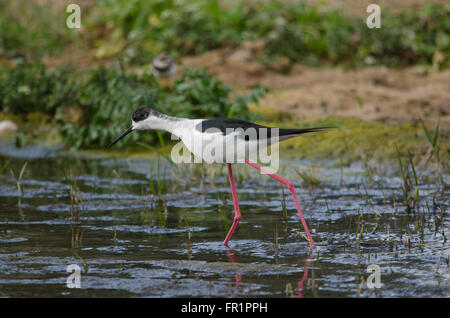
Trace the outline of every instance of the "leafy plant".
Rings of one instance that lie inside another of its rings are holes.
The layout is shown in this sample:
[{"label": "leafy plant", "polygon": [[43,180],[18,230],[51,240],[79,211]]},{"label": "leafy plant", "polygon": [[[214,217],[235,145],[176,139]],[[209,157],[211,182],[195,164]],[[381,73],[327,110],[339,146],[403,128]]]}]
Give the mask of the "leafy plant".
[{"label": "leafy plant", "polygon": [[[79,83],[72,101],[68,106],[73,105],[81,111],[82,117],[79,122],[66,121],[60,122],[61,132],[64,138],[64,142],[72,148],[83,148],[104,147],[124,131],[125,125],[130,123],[131,114],[136,108],[153,105],[161,91],[154,78],[148,76],[141,78],[131,74],[126,74],[118,65],[107,69],[102,66],[87,72],[85,81]],[[138,133],[130,135],[128,139],[130,143],[138,140]],[[154,140],[153,136],[147,135],[145,140],[149,142]],[[124,146],[122,142],[118,147]]]},{"label": "leafy plant", "polygon": [[1,108],[3,112],[15,114],[24,114],[38,111],[49,114],[54,115],[58,107],[66,102],[69,97],[73,94],[76,86],[76,82],[70,82],[69,75],[73,71],[68,68],[59,68],[49,72],[44,65],[40,63],[34,63],[29,65],[19,65],[11,69],[0,73],[0,98]]},{"label": "leafy plant", "polygon": [[51,3],[40,4],[36,1],[19,0],[13,1],[0,1],[0,56],[13,57],[24,56],[30,58],[37,58],[47,54],[57,53],[67,44],[74,40],[75,34],[65,27],[64,20],[66,16],[55,10]]},{"label": "leafy plant", "polygon": [[[184,74],[170,86],[162,87],[152,75],[145,74],[140,76],[126,72],[117,63],[108,68],[101,66],[96,69],[80,72],[70,71],[66,68],[57,68],[49,72],[43,64],[34,64],[29,66],[17,67],[0,72],[0,100],[2,112],[16,114],[26,118],[31,112],[39,112],[53,118],[61,133],[65,144],[71,148],[100,148],[104,147],[123,132],[130,120],[131,115],[135,109],[145,106],[173,116],[196,118],[238,116],[245,119],[251,119],[246,103],[250,101],[256,102],[266,91],[258,87],[248,96],[234,95],[231,90],[219,80],[206,74],[206,70],[195,70],[184,68]],[[128,143],[120,143],[116,147],[123,147],[139,140],[150,144],[158,140],[163,143],[163,139],[155,133],[145,132],[141,137],[137,131],[128,137]]]},{"label": "leafy plant", "polygon": [[[97,26],[113,24],[110,34],[115,39],[120,38],[125,41],[124,52],[132,61],[139,63],[148,63],[148,57],[164,51],[176,56],[202,53],[209,50],[227,46],[235,46],[247,40],[262,40],[264,44],[263,54],[258,57],[268,64],[278,57],[288,58],[291,62],[299,62],[312,65],[329,64],[344,64],[352,66],[377,65],[399,66],[420,63],[435,64],[436,56],[441,56],[438,64],[442,67],[449,67],[450,42],[447,36],[450,32],[450,11],[448,6],[425,4],[421,10],[396,14],[383,13],[382,28],[369,30],[363,18],[348,16],[337,10],[324,10],[321,4],[312,4],[302,1],[288,2],[279,0],[263,2],[248,3],[238,0],[232,2],[192,0],[169,1],[123,0],[102,0],[98,8],[104,18],[97,21]],[[102,41],[106,45],[111,41],[107,38]]]},{"label": "leafy plant", "polygon": [[[176,56],[200,53],[227,45],[234,45],[242,41],[243,35],[235,30],[242,30],[245,12],[242,8],[244,3],[238,1],[228,4],[225,11],[218,0],[204,1],[189,1],[185,0],[173,1],[166,1],[162,0],[150,1],[102,0],[100,5],[101,18],[96,22],[98,26],[113,20],[114,25],[113,35],[127,40],[126,56],[135,61],[147,63],[149,55],[153,56],[164,50]],[[108,46],[108,39],[104,39],[103,43]]]}]

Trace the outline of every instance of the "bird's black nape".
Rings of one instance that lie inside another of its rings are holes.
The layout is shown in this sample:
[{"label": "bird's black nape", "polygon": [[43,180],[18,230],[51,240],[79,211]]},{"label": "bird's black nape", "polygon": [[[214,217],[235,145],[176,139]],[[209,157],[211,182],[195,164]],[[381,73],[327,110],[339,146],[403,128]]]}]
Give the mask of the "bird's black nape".
[{"label": "bird's black nape", "polygon": [[142,107],[135,110],[132,115],[132,119],[134,122],[138,122],[142,121],[146,119],[150,116],[157,117],[164,117],[164,115],[157,111],[151,108],[147,107]]},{"label": "bird's black nape", "polygon": [[139,122],[143,120],[147,119],[151,112],[151,109],[147,107],[142,107],[135,110],[132,115],[132,120],[135,122]]},{"label": "bird's black nape", "polygon": [[109,148],[110,148],[119,141],[127,135],[133,131],[133,127],[132,126],[130,127],[120,136],[111,143],[108,147]]}]

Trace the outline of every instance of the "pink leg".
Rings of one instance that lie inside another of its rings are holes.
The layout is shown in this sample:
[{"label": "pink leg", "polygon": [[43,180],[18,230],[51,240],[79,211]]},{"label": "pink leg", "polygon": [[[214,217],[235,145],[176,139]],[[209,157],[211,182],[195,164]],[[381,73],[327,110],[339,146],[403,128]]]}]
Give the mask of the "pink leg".
[{"label": "pink leg", "polygon": [[[236,261],[234,255],[234,251],[228,249],[227,248],[226,253],[230,262],[232,263],[236,263]],[[239,288],[242,280],[242,276],[238,271],[235,275],[235,283],[236,288]]]},{"label": "pink leg", "polygon": [[303,286],[303,282],[307,279],[308,275],[308,268],[311,264],[309,260],[307,259],[306,259],[304,268],[304,272],[303,276],[301,280],[299,280],[297,290],[297,297],[299,298],[303,298],[303,291],[304,287]]},{"label": "pink leg", "polygon": [[309,231],[298,201],[296,193],[294,187],[293,183],[275,174],[270,172],[266,169],[262,167],[257,164],[252,162],[245,158],[245,162],[251,166],[261,171],[271,177],[287,186],[291,193],[295,202],[298,212],[305,231],[312,247],[315,248],[315,245],[313,241]]},{"label": "pink leg", "polygon": [[235,188],[233,175],[232,171],[232,167],[230,163],[228,163],[228,169],[230,185],[232,193],[233,200],[235,212],[235,216],[231,227],[223,243],[226,246],[228,246],[228,241],[229,241],[239,222],[241,218],[241,214],[238,202]]}]

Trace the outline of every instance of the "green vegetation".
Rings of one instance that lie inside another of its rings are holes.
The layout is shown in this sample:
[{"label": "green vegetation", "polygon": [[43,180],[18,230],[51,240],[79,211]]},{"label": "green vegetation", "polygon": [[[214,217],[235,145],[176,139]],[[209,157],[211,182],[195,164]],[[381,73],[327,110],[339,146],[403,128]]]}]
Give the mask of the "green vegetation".
[{"label": "green vegetation", "polygon": [[97,15],[96,26],[109,30],[109,36],[101,41],[106,48],[101,52],[119,53],[117,49],[108,51],[111,41],[119,42],[125,57],[137,63],[148,63],[148,57],[166,51],[177,56],[189,54],[197,54],[220,47],[235,46],[246,40],[259,40],[264,42],[262,61],[270,63],[274,58],[281,57],[287,58],[292,62],[299,62],[312,65],[330,64],[399,66],[420,63],[433,64],[433,58],[443,54],[440,63],[445,67],[449,67],[450,42],[447,37],[450,32],[450,8],[437,5],[425,5],[419,12],[405,12],[395,15],[383,12],[381,29],[369,29],[364,18],[348,16],[336,10],[326,10],[320,5],[307,4],[302,1],[289,2],[280,0],[263,2],[225,1],[214,0],[208,1],[149,1],[102,0],[98,9],[102,14]]},{"label": "green vegetation", "polygon": [[[219,80],[206,74],[204,70],[185,69],[183,75],[171,85],[162,87],[153,75],[144,74],[140,76],[126,72],[117,63],[109,68],[101,66],[96,69],[82,72],[76,72],[69,68],[56,68],[49,71],[43,64],[36,64],[25,67],[17,67],[0,72],[0,102],[2,106],[2,112],[19,116],[19,118],[28,119],[30,114],[40,113],[42,118],[58,127],[65,144],[72,148],[83,148],[104,147],[118,136],[130,122],[132,111],[143,106],[152,107],[164,113],[169,113],[174,116],[205,118],[210,117],[225,117],[233,115],[246,119],[250,119],[247,102],[255,102],[266,90],[257,88],[248,96],[235,95]],[[155,134],[147,133],[140,137],[137,132],[129,137],[130,144],[138,140],[150,143],[157,140]],[[21,133],[31,132],[31,128],[25,124]],[[124,147],[125,143],[117,145]]]},{"label": "green vegetation", "polygon": [[75,83],[70,83],[69,75],[73,70],[65,68],[48,71],[44,65],[39,63],[28,65],[20,64],[11,69],[5,69],[0,72],[0,99],[3,112],[13,114],[25,114],[39,111],[53,116],[57,110],[68,96],[72,95],[75,89]]},{"label": "green vegetation", "polygon": [[[96,27],[104,27],[109,30],[112,37],[124,43],[125,52],[129,57],[146,63],[149,57],[163,51],[167,51],[178,56],[189,54],[196,54],[227,45],[236,45],[244,39],[242,33],[246,27],[245,22],[246,11],[243,2],[237,1],[227,5],[227,10],[222,10],[219,1],[164,1],[160,0],[150,1],[102,0],[99,4],[98,11],[100,12],[96,21]],[[108,39],[101,41],[107,45]]]},{"label": "green vegetation", "polygon": [[177,57],[199,54],[216,48],[237,46],[244,41],[262,41],[263,50],[259,57],[262,62],[269,63],[280,57],[287,58],[290,62],[307,64],[316,66],[325,64],[354,66],[375,65],[400,66],[423,63],[443,68],[449,67],[450,43],[448,35],[450,31],[450,6],[425,4],[419,11],[405,11],[398,14],[383,11],[381,29],[369,29],[366,24],[365,17],[355,17],[334,9],[328,9],[324,3],[312,4],[301,1],[254,1],[152,0],[102,0],[92,5],[81,4],[83,27],[79,32],[66,28],[64,20],[68,15],[62,4],[40,5],[33,1],[18,0],[0,3],[0,54],[9,57],[20,55],[35,59],[47,55],[54,55],[62,52],[68,44],[75,44],[79,50],[94,50],[97,58],[122,58],[126,61],[139,65],[148,64],[152,57],[164,51]]},{"label": "green vegetation", "polygon": [[25,170],[27,165],[27,162],[25,162],[21,169],[19,174],[17,178],[16,178],[14,173],[12,169],[10,171],[12,176],[16,181],[16,185],[19,193],[23,196],[23,189],[21,185],[21,181]]},{"label": "green vegetation", "polygon": [[2,1],[0,3],[0,57],[15,58],[23,58],[38,59],[45,55],[60,53],[65,45],[75,40],[75,34],[65,27],[60,27],[65,25],[66,14],[60,14],[53,6],[48,3],[44,5],[40,5],[34,1],[26,1],[22,0],[12,1]]},{"label": "green vegetation", "polygon": [[[422,126],[428,142],[429,146],[427,153],[423,156],[417,156],[412,154],[408,148],[408,161],[406,164],[402,159],[402,154],[396,147],[398,160],[403,184],[402,190],[403,190],[403,202],[408,212],[414,211],[416,209],[420,206],[420,199],[419,187],[423,180],[423,174],[428,168],[429,163],[433,160],[436,167],[435,180],[433,180],[437,187],[437,191],[441,191],[446,185],[443,179],[442,172],[442,165],[440,157],[440,146],[438,142],[439,130],[439,121],[436,125],[433,138],[431,135],[423,121],[422,122]],[[417,173],[417,167],[414,161],[418,161],[422,159],[422,170],[420,174]]]}]

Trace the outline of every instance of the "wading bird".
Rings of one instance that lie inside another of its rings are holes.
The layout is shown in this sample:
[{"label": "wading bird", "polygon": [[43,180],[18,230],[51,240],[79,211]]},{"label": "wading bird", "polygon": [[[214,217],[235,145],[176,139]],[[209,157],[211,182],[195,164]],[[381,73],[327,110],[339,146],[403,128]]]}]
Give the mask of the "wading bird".
[{"label": "wading bird", "polygon": [[329,127],[298,129],[281,129],[264,126],[238,119],[227,118],[213,119],[192,119],[172,117],[147,107],[143,107],[136,110],[132,115],[132,125],[121,135],[108,146],[111,147],[134,130],[161,130],[166,131],[179,138],[190,152],[201,162],[213,163],[227,163],[229,178],[235,212],[234,220],[223,243],[226,247],[241,218],[241,214],[236,193],[232,169],[232,163],[246,163],[283,184],[288,188],[292,195],[299,215],[308,239],[312,247],[316,248],[300,207],[293,183],[279,176],[267,169],[249,160],[249,157],[269,146],[289,138],[296,137],[305,133],[321,131]]},{"label": "wading bird", "polygon": [[165,53],[161,53],[153,59],[151,67],[151,72],[158,78],[165,78],[170,77],[176,74],[177,72],[177,68],[172,57]]}]

